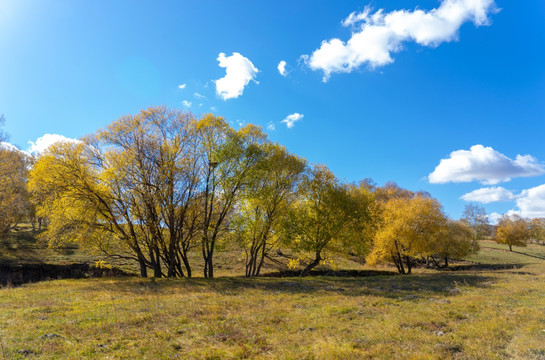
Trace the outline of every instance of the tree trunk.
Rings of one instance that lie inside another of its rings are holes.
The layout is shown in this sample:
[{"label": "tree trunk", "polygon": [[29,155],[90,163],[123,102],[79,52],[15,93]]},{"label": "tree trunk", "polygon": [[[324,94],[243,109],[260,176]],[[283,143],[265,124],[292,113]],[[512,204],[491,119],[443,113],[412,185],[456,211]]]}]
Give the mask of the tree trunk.
[{"label": "tree trunk", "polygon": [[154,273],[154,277],[157,278],[161,278],[162,276],[161,265],[160,261],[161,261],[159,254],[159,250],[157,248],[155,256],[156,255],[153,266]]},{"label": "tree trunk", "polygon": [[407,266],[407,274],[411,274],[412,270],[412,266],[410,257],[406,256],[405,258]]},{"label": "tree trunk", "polygon": [[512,245],[511,244],[507,245],[509,246],[509,249],[512,253]]},{"label": "tree trunk", "polygon": [[305,276],[314,268],[319,265],[320,261],[322,260],[320,251],[319,250],[316,254],[315,259],[309,263],[301,273],[300,276]]},{"label": "tree trunk", "polygon": [[147,276],[147,267],[144,260],[140,257],[139,260],[140,271],[141,277],[146,278]]}]

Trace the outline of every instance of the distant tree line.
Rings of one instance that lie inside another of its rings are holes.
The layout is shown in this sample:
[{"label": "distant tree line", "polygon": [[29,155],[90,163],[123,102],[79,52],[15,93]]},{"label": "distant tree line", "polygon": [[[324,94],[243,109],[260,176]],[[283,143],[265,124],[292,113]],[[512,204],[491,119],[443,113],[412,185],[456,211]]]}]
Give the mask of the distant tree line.
[{"label": "distant tree line", "polygon": [[[356,183],[342,183],[325,165],[309,165],[306,160],[269,141],[259,127],[248,125],[235,131],[223,118],[208,114],[198,119],[191,114],[156,106],[121,118],[102,129],[75,142],[58,142],[31,162],[22,152],[5,147],[0,150],[0,184],[15,194],[24,194],[27,209],[34,209],[28,217],[47,219],[47,225],[40,236],[52,246],[74,242],[96,247],[109,256],[133,260],[139,265],[141,277],[189,277],[193,276],[191,253],[201,253],[204,277],[214,277],[214,256],[219,247],[236,246],[243,250],[246,277],[259,276],[265,262],[271,261],[272,252],[287,253],[289,267],[301,269],[301,274],[306,275],[314,268],[339,256],[359,257],[371,265],[391,262],[401,274],[410,274],[414,266],[447,267],[451,259],[459,259],[478,250],[477,241],[489,232],[488,220],[478,207],[469,209],[461,221],[449,220],[438,201],[425,192],[412,192],[391,183],[379,187],[369,179]],[[9,164],[19,169],[21,175],[10,183],[3,180],[16,175],[18,171],[3,169]],[[21,156],[21,162],[7,160],[9,156]],[[1,210],[12,208],[1,198]]]}]

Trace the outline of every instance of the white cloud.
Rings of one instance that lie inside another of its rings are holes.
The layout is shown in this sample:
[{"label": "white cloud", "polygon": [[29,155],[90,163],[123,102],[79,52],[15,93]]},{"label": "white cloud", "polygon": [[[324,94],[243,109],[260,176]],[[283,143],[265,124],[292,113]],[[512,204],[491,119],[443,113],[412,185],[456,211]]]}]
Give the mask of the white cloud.
[{"label": "white cloud", "polygon": [[278,71],[279,71],[280,75],[285,76],[283,77],[287,76],[287,72],[286,65],[287,65],[286,61],[282,60],[283,61],[280,61],[277,67]]},{"label": "white cloud", "polygon": [[244,57],[239,52],[235,52],[227,58],[224,53],[220,53],[217,59],[219,63],[219,66],[226,69],[226,75],[222,78],[215,80],[217,94],[224,100],[238,97],[242,95],[244,88],[248,85],[250,81],[255,79],[259,71],[248,58]]},{"label": "white cloud", "polygon": [[183,100],[182,103],[183,106],[187,108],[190,108],[192,104],[192,102],[191,101]]},{"label": "white cloud", "polygon": [[545,184],[528,189],[523,190],[519,197],[517,198],[516,203],[518,210],[511,211],[511,213],[515,213],[523,217],[528,218],[545,217]]},{"label": "white cloud", "polygon": [[201,99],[206,98],[205,96],[197,92],[194,92],[194,96],[197,98]]},{"label": "white cloud", "polygon": [[177,87],[180,89],[184,89],[186,86],[185,82],[184,84],[181,84]]},{"label": "white cloud", "polygon": [[209,108],[211,109],[210,110],[215,112],[216,110],[217,112],[217,108],[213,106]]},{"label": "white cloud", "polygon": [[490,222],[492,225],[496,225],[502,216],[503,215],[496,212],[492,212],[492,213],[488,215],[488,218]]},{"label": "white cloud", "polygon": [[20,151],[20,149],[16,146],[10,143],[1,141],[3,142],[0,142],[0,148],[11,151]]},{"label": "white cloud", "polygon": [[69,138],[59,134],[45,134],[38,138],[35,142],[31,141],[28,142],[29,146],[27,152],[34,154],[40,154],[42,153],[53,144],[59,142],[66,142],[79,143],[80,140]]},{"label": "white cloud", "polygon": [[381,9],[373,13],[366,7],[362,13],[352,12],[341,24],[352,27],[351,38],[345,42],[337,38],[323,41],[320,47],[311,54],[302,56],[311,69],[324,71],[324,83],[332,73],[349,73],[363,65],[373,68],[386,65],[393,62],[392,54],[402,50],[404,42],[413,41],[420,45],[431,47],[436,47],[442,43],[457,40],[460,27],[465,22],[471,21],[477,26],[488,25],[488,14],[496,10],[494,0],[443,0],[438,8],[428,11],[417,9],[412,11],[406,10],[398,10],[386,13]]},{"label": "white cloud", "polygon": [[465,194],[461,196],[461,200],[462,199],[469,202],[473,201],[478,202],[485,204],[493,202],[499,202],[515,200],[516,196],[513,192],[502,187],[497,186],[495,187],[487,187],[475,190],[471,192]]},{"label": "white cloud", "polygon": [[494,185],[500,182],[506,182],[511,180],[511,178],[536,176],[545,173],[545,166],[533,157],[529,155],[517,155],[515,159],[511,159],[490,147],[485,147],[481,145],[474,145],[468,150],[461,150],[453,151],[448,159],[442,159],[439,164],[435,169],[428,177],[430,183],[465,182],[479,181],[483,184],[490,185]]},{"label": "white cloud", "polygon": [[288,115],[285,119],[280,122],[285,123],[288,128],[291,128],[296,124],[294,123],[302,119],[304,116],[303,114],[295,113]]},{"label": "white cloud", "polygon": [[267,126],[267,130],[274,131],[275,129],[275,125],[272,121],[268,123]]}]

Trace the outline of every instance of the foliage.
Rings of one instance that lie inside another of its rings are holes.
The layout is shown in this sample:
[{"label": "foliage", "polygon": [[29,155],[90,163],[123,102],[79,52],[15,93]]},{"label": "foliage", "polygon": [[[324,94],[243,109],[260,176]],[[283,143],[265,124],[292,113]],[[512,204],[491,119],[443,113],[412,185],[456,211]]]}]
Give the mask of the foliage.
[{"label": "foliage", "polygon": [[448,264],[449,259],[462,259],[471,253],[476,251],[475,245],[473,247],[472,229],[464,222],[451,220],[449,218],[440,231],[440,233],[433,245],[434,253],[431,258],[439,257],[438,258],[444,260],[444,266],[448,268],[449,262]]},{"label": "foliage", "polygon": [[441,231],[447,220],[438,201],[421,194],[417,194],[412,197],[392,197],[382,206],[381,224],[374,238],[372,251],[367,258],[368,263],[373,264],[384,262],[393,262],[400,274],[410,274],[414,263],[414,259],[424,257],[434,253],[434,244],[438,242]]},{"label": "foliage", "polygon": [[262,147],[266,140],[265,134],[258,128],[250,124],[237,131],[231,128],[223,118],[219,118],[209,114],[196,122],[196,131],[200,158],[201,180],[200,195],[203,206],[202,213],[202,235],[201,248],[205,265],[204,270],[205,277],[214,277],[213,257],[216,243],[227,235],[229,220],[242,192],[254,178],[257,167],[264,155]]},{"label": "foliage", "polygon": [[301,275],[306,275],[312,269],[327,259],[326,252],[339,253],[345,253],[348,248],[361,248],[354,244],[366,240],[362,229],[370,220],[370,209],[367,202],[370,198],[352,196],[347,186],[341,185],[332,172],[323,165],[316,165],[310,169],[300,186],[297,200],[290,210],[284,224],[284,241],[300,256],[305,257],[309,252],[311,255]]},{"label": "foliage", "polygon": [[4,234],[14,227],[25,218],[29,216],[29,210],[30,206],[28,194],[26,187],[28,174],[28,167],[30,163],[29,157],[24,153],[18,150],[0,145],[0,234]]},{"label": "foliage", "polygon": [[296,198],[296,190],[306,166],[306,162],[303,159],[289,153],[281,146],[274,144],[265,144],[263,148],[264,155],[257,167],[249,184],[245,190],[233,221],[235,231],[234,235],[245,251],[245,273],[247,277],[259,275],[265,259],[273,248],[277,246],[282,221],[286,215],[290,205]]},{"label": "foliage", "polygon": [[541,240],[541,242],[545,242],[545,218],[535,218],[529,221],[529,239],[537,242],[538,244]]},{"label": "foliage", "polygon": [[527,242],[530,237],[530,234],[527,223],[524,219],[514,213],[513,215],[505,215],[501,217],[496,228],[495,239],[497,243],[508,245],[511,252],[513,246],[519,246],[523,247],[527,246]]}]

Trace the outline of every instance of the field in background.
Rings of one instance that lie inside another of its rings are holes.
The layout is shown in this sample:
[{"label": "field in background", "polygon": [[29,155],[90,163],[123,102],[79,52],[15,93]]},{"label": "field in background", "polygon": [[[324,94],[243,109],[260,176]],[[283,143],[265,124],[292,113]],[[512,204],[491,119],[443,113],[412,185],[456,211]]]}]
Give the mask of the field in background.
[{"label": "field in background", "polygon": [[[409,276],[377,276],[358,278],[323,277],[246,279],[239,277],[222,277],[215,279],[165,279],[113,278],[48,281],[0,289],[0,359],[121,359],[132,358],[155,359],[363,359],[367,358],[422,359],[545,359],[545,246],[534,244],[511,253],[493,242],[483,240],[480,253],[471,257],[458,271],[417,270],[417,274]],[[75,259],[94,261],[93,257],[74,248],[70,255],[39,248],[27,238],[32,257],[48,254],[59,261]],[[218,257],[219,275],[241,275],[242,267],[221,265],[221,260],[233,260],[241,257],[232,252],[224,252]],[[1,252],[1,258],[14,260],[15,254],[23,254],[28,250],[12,248]],[[343,259],[339,268],[358,268],[362,264]],[[15,247],[25,243],[15,240]]]}]

